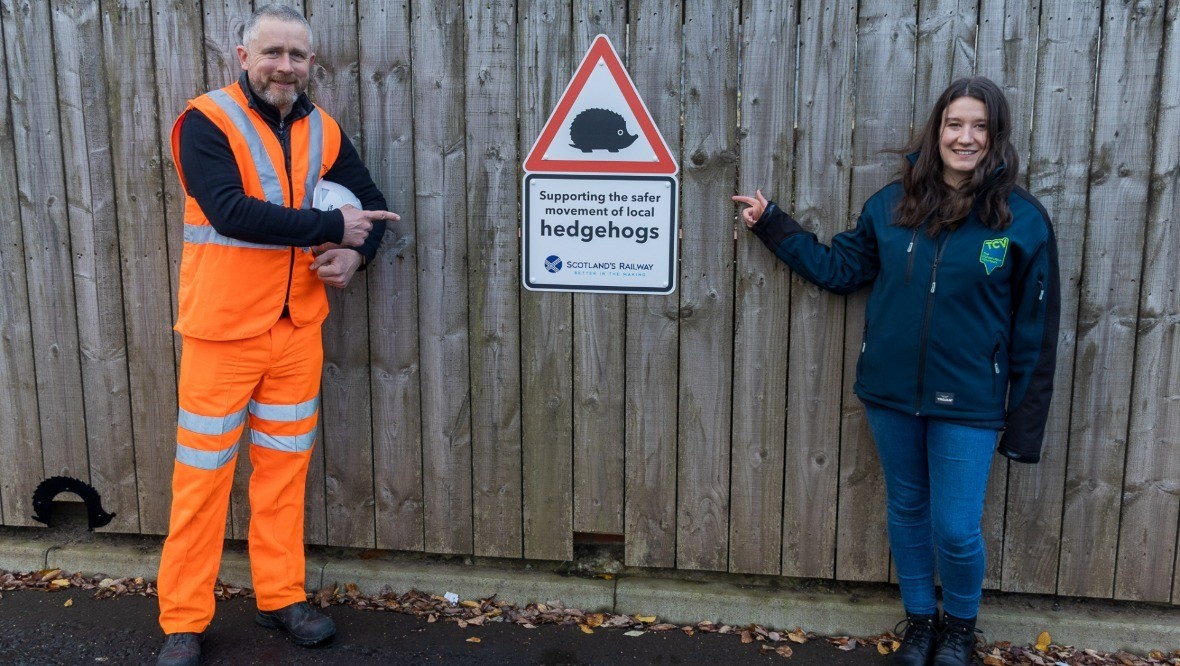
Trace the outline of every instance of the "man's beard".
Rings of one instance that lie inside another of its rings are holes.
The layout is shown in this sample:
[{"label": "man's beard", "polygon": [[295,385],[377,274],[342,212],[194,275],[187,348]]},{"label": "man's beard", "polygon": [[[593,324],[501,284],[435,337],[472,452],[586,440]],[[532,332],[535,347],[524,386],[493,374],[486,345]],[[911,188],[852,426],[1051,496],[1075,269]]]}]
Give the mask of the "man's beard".
[{"label": "man's beard", "polygon": [[274,79],[269,79],[265,81],[253,79],[250,82],[255,91],[264,101],[278,109],[288,108],[293,105],[298,96],[306,89],[306,85],[301,85],[297,80],[293,81],[294,87],[288,90],[277,90],[267,85]]}]

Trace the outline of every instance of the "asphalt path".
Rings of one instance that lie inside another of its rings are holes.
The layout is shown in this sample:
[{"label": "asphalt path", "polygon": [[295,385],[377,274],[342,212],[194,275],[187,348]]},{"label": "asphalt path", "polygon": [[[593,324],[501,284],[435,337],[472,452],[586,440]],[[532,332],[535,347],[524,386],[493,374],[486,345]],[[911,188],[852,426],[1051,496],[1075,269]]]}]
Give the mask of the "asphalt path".
[{"label": "asphalt path", "polygon": [[[253,599],[238,598],[218,602],[215,619],[205,635],[202,664],[544,664],[553,665],[598,664],[789,664],[841,666],[885,663],[872,644],[844,652],[821,638],[790,646],[794,654],[788,659],[771,651],[763,651],[759,642],[742,644],[740,636],[696,633],[692,637],[681,631],[649,632],[637,637],[626,636],[623,630],[598,628],[590,635],[575,626],[543,625],[531,630],[511,623],[491,623],[463,628],[445,619],[430,623],[423,617],[388,611],[360,610],[347,606],[331,606],[323,610],[337,622],[338,636],[326,646],[308,649],[293,645],[282,632],[255,626]],[[21,590],[0,592],[0,664],[153,664],[163,637],[156,622],[156,598],[131,596],[97,600],[91,591],[71,588],[59,591]]]}]

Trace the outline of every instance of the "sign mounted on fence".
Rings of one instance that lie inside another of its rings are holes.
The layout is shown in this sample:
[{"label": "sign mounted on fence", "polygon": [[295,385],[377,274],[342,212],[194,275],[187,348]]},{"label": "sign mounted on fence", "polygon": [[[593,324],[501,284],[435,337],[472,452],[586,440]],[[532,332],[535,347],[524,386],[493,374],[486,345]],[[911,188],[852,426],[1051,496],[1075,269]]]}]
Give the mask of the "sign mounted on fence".
[{"label": "sign mounted on fence", "polygon": [[678,166],[607,36],[597,35],[525,160],[523,189],[522,276],[526,289],[545,291],[670,294],[675,288],[677,268],[677,239]]}]

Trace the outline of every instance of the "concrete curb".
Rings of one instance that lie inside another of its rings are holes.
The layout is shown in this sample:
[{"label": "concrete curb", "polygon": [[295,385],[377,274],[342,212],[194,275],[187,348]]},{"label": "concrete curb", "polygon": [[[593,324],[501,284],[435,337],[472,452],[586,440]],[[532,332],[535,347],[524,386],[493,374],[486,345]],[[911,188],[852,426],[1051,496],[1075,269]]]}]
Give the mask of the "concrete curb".
[{"label": "concrete curb", "polygon": [[[434,594],[454,592],[462,599],[497,598],[514,604],[551,603],[580,610],[649,615],[677,624],[694,624],[704,619],[736,626],[755,624],[778,629],[801,628],[822,635],[867,636],[889,630],[903,614],[895,588],[869,585],[813,586],[799,589],[779,587],[785,579],[760,579],[722,574],[684,574],[704,580],[671,579],[648,574],[622,575],[612,580],[561,575],[555,563],[526,563],[510,560],[462,564],[414,555],[384,554],[363,560],[355,550],[311,549],[307,559],[307,587],[314,591],[325,585],[353,583],[365,594],[376,594],[387,588],[399,594],[412,589]],[[1180,608],[1172,606],[1003,594],[985,594],[980,624],[989,642],[1006,641],[1018,645],[1033,643],[1040,631],[1049,631],[1054,643],[1111,652],[1121,650],[1144,654],[1153,648],[1169,651],[1180,648]],[[56,543],[51,535],[0,534],[0,570],[29,571],[54,568],[91,575],[154,578],[160,557],[160,543],[130,542],[98,536],[74,542]],[[242,544],[230,544],[224,552],[220,580],[233,586],[250,587],[251,579],[247,554]]]}]

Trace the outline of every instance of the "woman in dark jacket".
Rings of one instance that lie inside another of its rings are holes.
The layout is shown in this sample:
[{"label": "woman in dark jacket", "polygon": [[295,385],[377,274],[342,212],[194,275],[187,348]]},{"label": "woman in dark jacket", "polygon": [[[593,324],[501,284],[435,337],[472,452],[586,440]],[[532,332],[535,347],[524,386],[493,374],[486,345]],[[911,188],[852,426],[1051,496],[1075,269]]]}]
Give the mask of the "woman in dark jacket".
[{"label": "woman in dark jacket", "polygon": [[[1011,145],[1011,113],[1001,89],[984,77],[957,79],[943,92],[902,164],[902,180],[888,185],[868,199],[854,229],[838,234],[826,246],[762,194],[732,197],[748,206],[740,212],[747,226],[781,259],[804,278],[834,293],[848,294],[872,283],[855,389],[863,404],[885,474],[889,539],[908,621],[901,649],[892,655],[891,664],[970,664],[986,561],[980,523],[993,448],[1018,462],[1038,462],[1052,390],[1059,311],[1059,286],[1056,247],[1048,214],[1032,195],[1016,185],[1019,158]],[[936,568],[941,579],[944,620],[939,617],[934,581]]]}]

